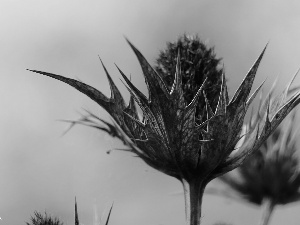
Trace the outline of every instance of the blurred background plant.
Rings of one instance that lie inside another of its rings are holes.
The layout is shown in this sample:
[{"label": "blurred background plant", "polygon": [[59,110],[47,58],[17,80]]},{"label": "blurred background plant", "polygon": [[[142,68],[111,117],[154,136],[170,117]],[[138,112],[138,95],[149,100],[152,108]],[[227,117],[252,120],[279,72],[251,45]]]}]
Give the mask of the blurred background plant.
[{"label": "blurred background plant", "polygon": [[[249,159],[244,162],[245,163],[235,170],[220,177],[220,180],[229,186],[228,190],[219,193],[227,195],[227,197],[246,202],[262,207],[262,214],[261,219],[259,222],[260,225],[267,225],[276,205],[284,205],[296,202],[300,200],[300,184],[299,161],[297,149],[297,140],[299,134],[294,127],[296,123],[295,113],[292,113],[275,131]],[[256,119],[262,115],[255,115],[250,122],[250,123],[256,120]]]},{"label": "blurred background plant", "polygon": [[63,225],[63,222],[62,222],[56,217],[49,216],[45,211],[44,216],[42,213],[35,211],[34,214],[34,216],[31,216],[31,220],[30,222],[26,222],[26,225]]},{"label": "blurred background plant", "polygon": [[[26,222],[26,225],[63,225],[63,222],[62,222],[56,217],[49,216],[45,211],[45,215],[42,214],[36,211],[34,213],[34,216],[31,217],[31,221],[30,222]],[[76,197],[75,200],[75,225],[80,225],[78,211]],[[102,224],[103,225],[108,225],[110,217],[112,211],[113,205],[110,208],[108,215],[104,224],[100,221],[100,224],[93,224],[94,225],[98,225]]]}]

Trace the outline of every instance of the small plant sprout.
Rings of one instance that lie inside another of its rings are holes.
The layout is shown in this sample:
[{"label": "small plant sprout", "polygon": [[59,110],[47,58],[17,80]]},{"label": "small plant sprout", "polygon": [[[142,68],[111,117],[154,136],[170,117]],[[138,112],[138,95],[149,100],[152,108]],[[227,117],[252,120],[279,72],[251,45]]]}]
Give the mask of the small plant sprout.
[{"label": "small plant sprout", "polygon": [[[244,142],[237,151],[234,151],[237,143],[240,139],[245,115],[250,105],[261,88],[261,86],[250,96],[251,89],[257,70],[266,49],[264,49],[230,100],[227,91],[226,79],[223,72],[219,88],[216,107],[212,107],[212,100],[207,99],[206,92],[209,88],[207,80],[203,82],[190,102],[185,99],[182,84],[181,54],[179,50],[175,70],[174,80],[171,89],[168,88],[161,75],[154,70],[136,47],[128,41],[130,46],[139,60],[149,93],[148,97],[138,90],[122,71],[118,68],[131,95],[128,105],[126,104],[121,94],[104,66],[103,66],[111,88],[111,98],[107,97],[103,93],[91,86],[76,80],[51,73],[34,70],[30,71],[51,77],[66,83],[88,96],[106,110],[114,120],[113,124],[104,122],[107,132],[122,140],[130,152],[134,153],[150,166],[162,172],[179,180],[183,184],[185,199],[186,219],[188,225],[199,225],[201,218],[201,208],[203,192],[207,184],[212,180],[240,166],[247,157],[258,149],[279,124],[300,101],[300,93],[295,94],[288,98],[285,96],[275,104],[268,100],[263,113],[264,117],[257,120],[249,129]],[[200,98],[206,102],[202,109],[206,111],[206,116],[196,118],[196,110]],[[143,113],[143,119],[139,119],[135,103],[138,104]],[[91,126],[103,129],[103,121],[99,118],[99,123]],[[90,113],[91,118],[98,119],[96,115]]]},{"label": "small plant sprout", "polygon": [[[278,127],[275,131],[261,146],[258,151],[257,151],[238,168],[234,171],[235,173],[229,173],[219,178],[230,187],[242,200],[262,207],[262,216],[259,225],[267,225],[271,215],[276,205],[284,205],[300,201],[300,169],[299,160],[297,154],[297,150],[296,143],[299,133],[295,131],[294,127],[295,121],[295,113],[293,113],[287,117],[282,125]],[[252,118],[254,122],[260,115]]]}]

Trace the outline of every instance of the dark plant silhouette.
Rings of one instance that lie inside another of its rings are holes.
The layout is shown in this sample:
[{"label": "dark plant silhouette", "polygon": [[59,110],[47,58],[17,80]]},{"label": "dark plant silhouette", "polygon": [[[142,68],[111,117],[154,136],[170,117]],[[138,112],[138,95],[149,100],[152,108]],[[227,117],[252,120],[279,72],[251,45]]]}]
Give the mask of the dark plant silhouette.
[{"label": "dark plant silhouette", "polygon": [[34,216],[31,217],[31,221],[30,222],[26,222],[26,225],[63,225],[63,223],[57,218],[56,217],[54,218],[50,216],[45,212],[45,214],[44,215],[36,211],[34,212]]},{"label": "dark plant silhouette", "polygon": [[[206,97],[207,78],[189,103],[184,97],[180,57],[180,50],[177,59],[174,82],[170,91],[160,74],[154,70],[139,51],[128,41],[129,44],[140,62],[149,93],[149,98],[138,90],[119,68],[119,70],[131,95],[130,102],[126,105],[124,99],[104,66],[103,66],[111,88],[111,98],[107,97],[98,90],[82,82],[51,73],[34,70],[30,71],[51,77],[66,83],[80,91],[102,106],[113,118],[114,124],[104,123],[109,127],[103,128],[102,120],[92,113],[78,122],[104,130],[123,141],[129,151],[134,153],[152,167],[166,174],[177,178],[183,185],[185,197],[187,223],[193,225],[200,225],[202,197],[205,187],[212,180],[238,167],[252,152],[256,151],[286,116],[300,101],[298,93],[290,97],[284,96],[283,100],[276,105],[270,102],[260,114],[264,115],[255,122],[247,134],[243,145],[236,151],[235,146],[240,139],[245,115],[251,103],[259,91],[261,86],[249,97],[251,89],[257,70],[266,49],[264,49],[229,102],[225,77],[224,73],[219,88],[220,92],[217,98],[216,108],[211,106],[212,102]],[[206,117],[201,117],[196,121],[196,110],[200,98],[205,100]],[[140,119],[136,109],[135,102],[140,106],[144,118]]]}]

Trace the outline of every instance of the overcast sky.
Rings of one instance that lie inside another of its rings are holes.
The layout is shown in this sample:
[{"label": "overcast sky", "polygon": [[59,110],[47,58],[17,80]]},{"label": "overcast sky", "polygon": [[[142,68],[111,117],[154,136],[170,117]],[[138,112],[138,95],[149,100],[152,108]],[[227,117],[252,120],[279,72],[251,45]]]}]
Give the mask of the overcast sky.
[{"label": "overcast sky", "polygon": [[[79,79],[110,95],[107,80],[99,62],[99,54],[116,83],[128,98],[126,91],[120,80],[120,75],[115,68],[114,62],[127,74],[131,74],[133,82],[145,93],[145,86],[138,62],[123,36],[127,36],[152,64],[167,41],[174,41],[181,33],[198,34],[210,46],[214,46],[218,56],[223,58],[230,94],[234,91],[267,42],[270,42],[255,82],[256,87],[267,77],[266,90],[278,76],[278,90],[282,89],[300,66],[300,2],[295,0],[188,0],[184,1],[180,0],[80,0],[0,0],[0,92],[1,96],[0,127],[1,142],[0,173],[0,225],[25,224],[35,210],[47,212],[58,217],[67,224],[74,224],[74,198],[77,196],[81,224],[93,225],[94,210],[105,217],[113,201],[114,207],[111,217],[111,225],[130,225],[134,224],[153,225],[179,225],[184,223],[184,203],[182,194],[173,194],[181,191],[181,184],[174,179],[151,169],[140,160],[127,153],[115,151],[108,155],[106,150],[122,147],[120,143],[104,134],[90,128],[78,126],[62,137],[63,132],[68,128],[68,124],[58,121],[62,119],[78,119],[83,108],[88,109],[105,119],[109,119],[107,113],[78,91],[58,81],[26,71],[27,68],[47,71]],[[219,221],[245,225],[256,224],[261,212],[255,207],[230,201],[214,196],[204,197],[203,224],[212,224]],[[272,220],[272,225],[289,224],[299,224],[299,205],[292,205],[284,208],[278,207]],[[295,83],[300,83],[299,77]]]}]

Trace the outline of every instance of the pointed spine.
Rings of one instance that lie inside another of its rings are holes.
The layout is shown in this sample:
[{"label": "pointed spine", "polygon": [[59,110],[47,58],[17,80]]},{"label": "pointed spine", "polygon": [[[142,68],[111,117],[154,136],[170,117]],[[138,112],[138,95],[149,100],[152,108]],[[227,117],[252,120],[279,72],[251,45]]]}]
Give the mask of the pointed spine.
[{"label": "pointed spine", "polygon": [[262,59],[264,54],[267,47],[267,45],[266,45],[262,52],[250,70],[242,82],[238,89],[235,93],[230,103],[231,104],[235,103],[237,104],[237,108],[242,102],[245,102],[250,93],[256,73],[258,69],[260,63]]},{"label": "pointed spine", "polygon": [[76,197],[75,198],[75,225],[79,225],[79,221],[77,208],[77,204]]},{"label": "pointed spine", "polygon": [[135,87],[132,83],[122,71],[117,65],[116,66],[118,70],[122,76],[126,83],[132,91],[134,94],[136,96],[143,102],[148,104],[148,100],[146,96]]},{"label": "pointed spine", "polygon": [[146,84],[148,88],[149,94],[149,99],[150,103],[152,99],[152,94],[154,98],[156,98],[154,96],[157,95],[158,90],[164,93],[165,97],[168,97],[169,95],[167,87],[162,78],[151,66],[145,58],[137,48],[126,38],[127,43],[129,44],[138,59],[142,69]]},{"label": "pointed spine", "polygon": [[205,93],[204,91],[203,93],[206,105],[207,117],[207,119],[209,119],[213,117],[214,115],[215,117],[215,115],[212,109]]},{"label": "pointed spine", "polygon": [[182,80],[181,67],[180,54],[180,50],[178,50],[178,54],[176,62],[176,69],[174,81],[172,87],[170,94],[171,96],[174,93],[176,93],[180,95],[180,97],[183,93],[182,86]]},{"label": "pointed spine", "polygon": [[281,122],[290,112],[290,111],[300,103],[300,92],[299,92],[293,96],[289,101],[278,110],[271,120],[270,123],[268,131],[264,129],[264,131],[260,138],[258,146],[259,147],[260,145],[272,131],[274,131]]},{"label": "pointed spine", "polygon": [[246,105],[246,109],[248,109],[251,104],[261,89],[266,80],[264,80],[261,84],[254,92],[249,98],[247,101]]},{"label": "pointed spine", "polygon": [[[299,73],[300,69],[300,68],[299,68],[294,75],[292,79],[288,84],[284,92],[284,98],[285,100],[289,92],[291,86],[293,82]],[[298,85],[297,90],[299,87]]]},{"label": "pointed spine", "polygon": [[111,213],[112,212],[113,204],[112,205],[109,211],[109,213],[107,219],[105,223],[105,225],[108,225]]},{"label": "pointed spine", "polygon": [[64,77],[60,75],[58,75],[51,73],[41,71],[33,70],[29,70],[29,71],[47,76],[56,79],[65,83],[73,87],[84,94],[89,97],[96,102],[106,110],[110,113],[110,108],[109,110],[110,102],[111,100],[103,94],[98,90],[91,86],[79,81],[69,78]]},{"label": "pointed spine", "polygon": [[206,78],[199,89],[198,90],[196,94],[192,100],[186,108],[187,111],[196,107],[198,99],[199,99],[201,93],[205,87],[207,82],[207,78]]},{"label": "pointed spine", "polygon": [[[162,137],[163,137],[163,135],[161,131],[157,121],[151,110],[147,101],[145,102],[143,98],[141,98],[138,96],[139,92],[138,88],[136,93],[135,90],[136,89],[131,89],[131,88],[125,85],[125,86],[130,93],[131,95],[140,107],[143,112],[143,115],[146,117],[147,121],[150,125],[156,132],[158,134]],[[126,82],[131,82],[127,79],[126,81],[126,76],[124,76],[124,78]],[[128,83],[129,85],[131,84],[129,83]],[[135,88],[134,85],[133,87]]]},{"label": "pointed spine", "polygon": [[99,58],[99,59],[104,70],[106,75],[109,82],[111,92],[111,96],[110,101],[112,101],[116,104],[120,104],[122,108],[125,108],[125,103],[123,98],[119,90],[113,81],[104,64],[100,57]]},{"label": "pointed spine", "polygon": [[220,91],[219,98],[217,106],[215,113],[217,115],[221,114],[224,115],[226,114],[227,99],[228,99],[227,93],[227,89],[226,85],[225,76],[223,72],[222,77],[221,89]]}]

